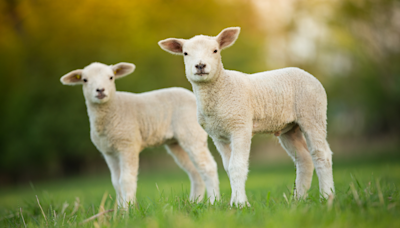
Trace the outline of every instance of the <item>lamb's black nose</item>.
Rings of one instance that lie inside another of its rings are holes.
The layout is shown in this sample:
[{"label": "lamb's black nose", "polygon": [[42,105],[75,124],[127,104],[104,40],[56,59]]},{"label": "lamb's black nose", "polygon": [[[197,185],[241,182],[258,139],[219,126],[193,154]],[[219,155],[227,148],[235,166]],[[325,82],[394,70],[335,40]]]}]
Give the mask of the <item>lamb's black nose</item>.
[{"label": "lamb's black nose", "polygon": [[101,93],[105,91],[105,89],[103,88],[101,89],[96,89],[96,91]]},{"label": "lamb's black nose", "polygon": [[196,69],[200,70],[200,71],[204,69],[206,66],[206,64],[197,64],[199,65],[195,65]]}]

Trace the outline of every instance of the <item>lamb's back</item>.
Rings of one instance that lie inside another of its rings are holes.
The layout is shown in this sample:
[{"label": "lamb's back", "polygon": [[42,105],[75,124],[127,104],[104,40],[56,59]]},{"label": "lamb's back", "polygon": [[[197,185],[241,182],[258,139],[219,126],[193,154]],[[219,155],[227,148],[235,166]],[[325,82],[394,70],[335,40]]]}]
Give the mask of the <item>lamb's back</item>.
[{"label": "lamb's back", "polygon": [[255,119],[263,119],[267,118],[278,125],[287,122],[295,121],[299,116],[303,115],[305,109],[313,109],[324,106],[326,107],[326,93],[320,82],[313,76],[305,71],[294,67],[280,69],[248,75],[248,78],[251,84],[252,89],[251,90],[253,105]]},{"label": "lamb's back", "polygon": [[170,139],[174,136],[175,126],[177,121],[181,121],[183,125],[185,121],[196,122],[196,101],[193,93],[186,89],[173,87],[171,88],[162,89],[136,94],[125,92],[118,92],[118,97],[120,101],[121,107],[124,111],[126,118],[134,118],[139,129],[143,140],[147,146],[152,146],[161,144]]}]

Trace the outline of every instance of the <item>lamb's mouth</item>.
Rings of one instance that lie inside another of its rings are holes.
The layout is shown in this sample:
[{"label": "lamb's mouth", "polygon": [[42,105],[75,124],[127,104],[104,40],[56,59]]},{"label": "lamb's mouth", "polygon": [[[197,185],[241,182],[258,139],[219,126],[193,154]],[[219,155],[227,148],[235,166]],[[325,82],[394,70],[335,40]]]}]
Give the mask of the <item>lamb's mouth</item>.
[{"label": "lamb's mouth", "polygon": [[204,75],[208,75],[209,73],[202,72],[200,73],[195,73],[195,75],[203,76]]},{"label": "lamb's mouth", "polygon": [[102,93],[100,94],[99,94],[95,97],[101,100],[102,99],[106,97],[108,95],[106,95]]}]

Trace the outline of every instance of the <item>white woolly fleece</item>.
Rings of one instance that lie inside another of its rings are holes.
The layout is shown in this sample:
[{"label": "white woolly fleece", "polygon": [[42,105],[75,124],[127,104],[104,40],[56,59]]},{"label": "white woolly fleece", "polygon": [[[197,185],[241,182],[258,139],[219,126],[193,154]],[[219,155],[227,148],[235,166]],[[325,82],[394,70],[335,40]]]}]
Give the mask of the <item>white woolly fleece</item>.
[{"label": "white woolly fleece", "polygon": [[319,181],[321,196],[326,197],[334,193],[334,187],[332,173],[332,153],[326,140],[326,122],[327,100],[325,90],[319,81],[312,75],[298,68],[287,68],[253,74],[247,74],[237,71],[225,70],[222,64],[220,51],[234,43],[238,36],[241,28],[235,27],[224,29],[217,37],[212,37],[200,35],[187,40],[171,38],[159,42],[161,48],[171,53],[184,55],[186,76],[191,83],[197,100],[197,108],[198,120],[200,124],[212,138],[223,159],[224,167],[229,176],[232,190],[231,204],[242,205],[248,204],[245,189],[245,182],[247,177],[250,148],[252,135],[259,133],[273,133],[278,136],[281,144],[297,165],[296,193],[297,197],[305,197],[311,185],[312,173],[315,166]]},{"label": "white woolly fleece", "polygon": [[212,203],[219,198],[219,183],[216,163],[207,147],[207,134],[197,122],[196,107],[196,100],[193,93],[183,88],[169,88],[138,94],[116,91],[114,80],[133,72],[135,65],[127,63],[120,63],[113,66],[109,66],[99,63],[93,63],[81,70],[75,70],[61,77],[61,83],[68,85],[82,84],[90,122],[91,136],[92,141],[99,151],[103,154],[111,172],[112,182],[118,198],[119,206],[124,207],[135,201],[139,160],[139,153],[145,148],[164,144],[168,152],[172,155],[179,166],[187,172],[191,181],[191,187],[190,200],[202,200],[206,186],[209,199]]}]

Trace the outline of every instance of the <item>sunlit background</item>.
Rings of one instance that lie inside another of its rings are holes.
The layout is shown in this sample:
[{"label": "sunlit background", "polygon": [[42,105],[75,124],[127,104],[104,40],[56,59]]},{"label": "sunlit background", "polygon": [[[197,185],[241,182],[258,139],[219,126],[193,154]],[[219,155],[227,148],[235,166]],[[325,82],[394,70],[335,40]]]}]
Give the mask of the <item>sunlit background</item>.
[{"label": "sunlit background", "polygon": [[[279,0],[145,0],[78,0],[63,1],[45,0],[2,0],[0,4],[0,90],[2,94],[0,104],[0,185],[5,186],[36,180],[48,180],[76,175],[95,175],[108,172],[105,162],[90,140],[88,118],[81,88],[63,86],[59,80],[62,75],[75,69],[82,68],[94,61],[110,64],[121,62],[133,62],[137,67],[134,73],[116,82],[117,89],[137,93],[174,86],[192,89],[184,74],[183,57],[173,56],[160,49],[156,42],[169,37],[188,38],[198,34],[217,35],[224,27],[241,26],[241,33],[236,43],[222,53],[224,68],[250,73],[292,66],[299,67],[311,73],[321,81],[328,93],[328,139],[334,153],[334,164],[361,156],[387,156],[392,153],[400,153],[400,2],[393,0]],[[266,165],[279,162],[291,162],[274,136],[258,136],[253,139],[251,162]],[[141,171],[152,170],[179,169],[161,148],[147,149],[141,154]],[[220,163],[221,159],[210,141],[215,159]]]}]

